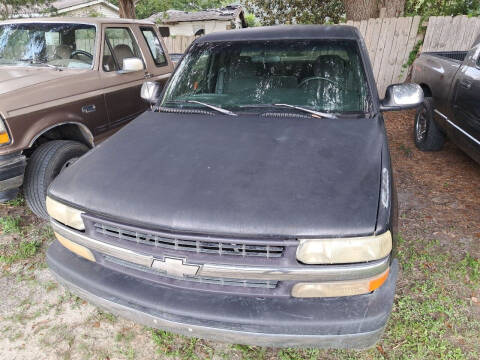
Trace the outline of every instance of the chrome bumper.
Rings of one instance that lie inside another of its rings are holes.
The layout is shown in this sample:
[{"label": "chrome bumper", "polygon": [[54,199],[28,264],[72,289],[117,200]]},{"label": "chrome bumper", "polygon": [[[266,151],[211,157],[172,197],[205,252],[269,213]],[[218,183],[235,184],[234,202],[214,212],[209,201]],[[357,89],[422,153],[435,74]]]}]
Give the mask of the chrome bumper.
[{"label": "chrome bumper", "polygon": [[[194,275],[204,277],[258,280],[273,280],[284,281],[288,280],[309,281],[326,281],[353,280],[369,278],[382,273],[388,269],[390,261],[389,257],[380,260],[367,263],[343,265],[306,265],[298,267],[284,267],[250,266],[215,264],[190,264],[195,265],[199,268]],[[82,233],[65,226],[54,220],[50,220],[54,232],[62,236],[71,241],[95,251],[135,264],[155,269],[157,264],[164,259],[157,259],[151,255],[135,252],[131,250],[105,243],[86,236]]]}]

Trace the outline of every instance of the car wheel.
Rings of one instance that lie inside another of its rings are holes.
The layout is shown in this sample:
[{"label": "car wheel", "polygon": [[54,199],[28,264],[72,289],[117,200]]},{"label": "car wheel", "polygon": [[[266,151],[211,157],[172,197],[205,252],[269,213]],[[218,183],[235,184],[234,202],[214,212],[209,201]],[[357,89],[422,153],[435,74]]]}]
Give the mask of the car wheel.
[{"label": "car wheel", "polygon": [[78,158],[90,149],[83,144],[75,141],[65,140],[55,140],[43,144],[36,149],[30,158],[26,167],[23,191],[28,207],[39,217],[45,219],[49,218],[46,208],[46,197],[48,187],[55,177],[64,169],[72,164]]},{"label": "car wheel", "polygon": [[414,123],[414,138],[416,147],[423,151],[437,151],[442,148],[445,140],[445,136],[440,130],[434,119],[433,103],[432,98],[425,98],[423,103],[417,110]]}]

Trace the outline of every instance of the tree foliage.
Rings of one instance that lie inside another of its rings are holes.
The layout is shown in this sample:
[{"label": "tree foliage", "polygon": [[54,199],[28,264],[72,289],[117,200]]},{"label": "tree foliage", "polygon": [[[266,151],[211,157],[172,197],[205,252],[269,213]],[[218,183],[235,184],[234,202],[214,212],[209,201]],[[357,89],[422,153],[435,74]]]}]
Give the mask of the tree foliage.
[{"label": "tree foliage", "polygon": [[343,19],[345,11],[341,0],[245,0],[245,3],[250,10],[260,21],[263,25],[286,24],[300,23],[307,24],[338,23]]},{"label": "tree foliage", "polygon": [[[136,18],[143,19],[148,17],[156,13],[172,9],[187,11],[191,11],[222,7],[231,3],[231,1],[219,0],[135,0],[135,8]],[[110,0],[110,2],[118,6],[119,6],[120,0]]]},{"label": "tree foliage", "polygon": [[18,13],[22,9],[41,8],[45,11],[49,10],[48,6],[51,2],[51,0],[0,0],[0,19],[5,19],[9,17]]},{"label": "tree foliage", "polygon": [[468,15],[476,16],[480,15],[480,0],[406,0],[405,13],[407,15],[436,16],[445,16]]}]

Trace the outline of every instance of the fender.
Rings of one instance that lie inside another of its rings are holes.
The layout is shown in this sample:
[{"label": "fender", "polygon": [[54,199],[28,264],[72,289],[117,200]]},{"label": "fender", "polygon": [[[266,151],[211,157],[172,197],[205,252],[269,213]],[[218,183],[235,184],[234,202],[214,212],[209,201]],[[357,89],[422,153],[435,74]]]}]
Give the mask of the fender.
[{"label": "fender", "polygon": [[39,133],[35,136],[32,139],[28,145],[28,148],[31,148],[36,141],[36,140],[49,131],[58,127],[61,127],[67,125],[71,125],[76,126],[78,127],[80,131],[82,136],[87,143],[92,149],[94,146],[94,139],[93,135],[90,130],[87,126],[79,122],[61,122],[63,123],[58,123],[45,128]]}]

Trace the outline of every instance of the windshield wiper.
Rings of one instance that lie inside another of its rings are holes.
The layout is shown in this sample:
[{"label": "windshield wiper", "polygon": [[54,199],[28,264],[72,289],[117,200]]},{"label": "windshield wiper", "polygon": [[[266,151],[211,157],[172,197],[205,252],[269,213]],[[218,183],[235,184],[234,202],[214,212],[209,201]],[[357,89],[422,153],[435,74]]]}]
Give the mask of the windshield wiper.
[{"label": "windshield wiper", "polygon": [[328,113],[317,111],[302,107],[288,104],[279,103],[277,104],[272,104],[275,106],[279,106],[291,108],[309,113],[318,117],[332,119],[338,118],[335,115]]},{"label": "windshield wiper", "polygon": [[217,111],[223,114],[225,114],[231,116],[238,116],[237,114],[231,111],[217,106],[202,102],[194,100],[172,100],[166,102],[171,103],[185,103],[198,104],[209,108]]},{"label": "windshield wiper", "polygon": [[244,108],[249,108],[249,107],[253,108],[257,107],[259,108],[286,107],[291,108],[312,114],[312,116],[317,117],[333,119],[338,117],[337,116],[333,114],[317,111],[302,107],[288,104],[279,103],[277,104],[256,104],[242,105],[239,107]]}]

